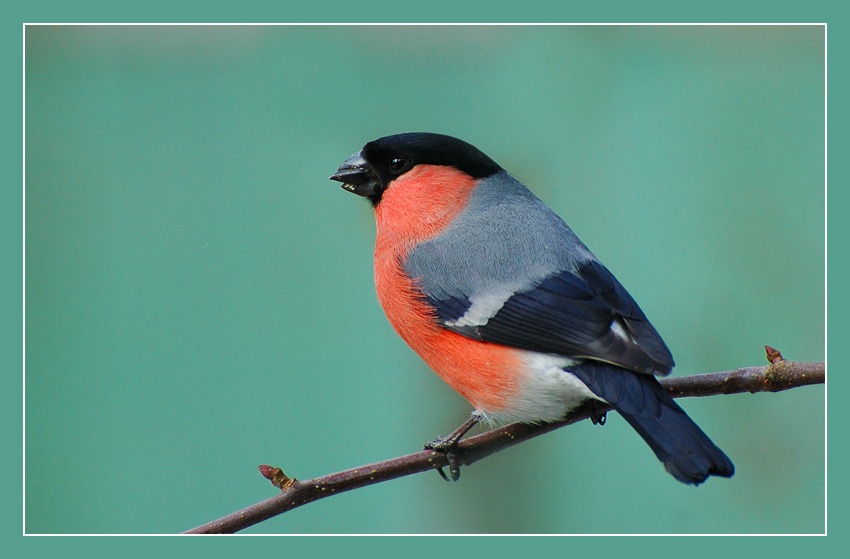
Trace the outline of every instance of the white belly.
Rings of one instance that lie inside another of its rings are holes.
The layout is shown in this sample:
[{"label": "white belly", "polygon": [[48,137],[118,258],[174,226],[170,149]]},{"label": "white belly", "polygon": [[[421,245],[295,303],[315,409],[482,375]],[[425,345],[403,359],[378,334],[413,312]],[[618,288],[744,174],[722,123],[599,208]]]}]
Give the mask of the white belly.
[{"label": "white belly", "polygon": [[559,419],[586,399],[605,401],[594,395],[579,378],[568,372],[569,366],[576,362],[563,356],[533,352],[528,351],[524,357],[525,366],[525,377],[521,383],[518,397],[513,398],[510,407],[495,413],[482,412],[484,419],[490,422],[504,423],[517,421],[529,423],[554,421]]}]

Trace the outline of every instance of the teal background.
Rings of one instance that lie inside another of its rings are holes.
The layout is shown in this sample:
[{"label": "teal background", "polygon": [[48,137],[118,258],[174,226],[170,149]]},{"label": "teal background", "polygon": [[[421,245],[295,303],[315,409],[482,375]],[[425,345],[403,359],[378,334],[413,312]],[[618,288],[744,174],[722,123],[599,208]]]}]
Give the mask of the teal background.
[{"label": "teal background", "polygon": [[[342,160],[372,138],[421,129],[455,135],[472,142],[525,182],[567,221],[633,294],[674,351],[677,376],[764,363],[763,344],[774,345],[793,361],[824,359],[824,32],[818,27],[31,27],[26,30],[26,394],[26,531],[32,533],[170,533],[190,528],[275,494],[254,466],[269,462],[301,480],[414,451],[465,419],[470,406],[435,377],[391,330],[376,301],[370,269],[374,228],[369,205],[326,180]],[[691,399],[682,404],[736,463],[736,477],[690,488],[673,481],[636,434],[613,413],[604,429],[580,424],[511,449],[466,469],[458,484],[446,484],[435,474],[409,477],[320,501],[252,528],[253,533],[625,533],[718,532],[819,533],[825,531],[824,389],[808,386],[790,392]]]}]

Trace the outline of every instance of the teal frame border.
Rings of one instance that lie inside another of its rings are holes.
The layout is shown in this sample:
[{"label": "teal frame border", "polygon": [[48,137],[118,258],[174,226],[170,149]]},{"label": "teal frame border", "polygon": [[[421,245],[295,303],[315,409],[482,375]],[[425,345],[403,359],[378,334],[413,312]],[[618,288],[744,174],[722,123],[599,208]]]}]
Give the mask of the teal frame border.
[{"label": "teal frame border", "polygon": [[[353,21],[383,23],[413,20],[435,22],[448,17],[459,23],[496,22],[689,22],[750,22],[827,23],[828,67],[844,68],[847,34],[836,2],[811,2],[780,6],[770,3],[723,2],[705,6],[668,2],[640,3],[615,2],[554,6],[549,2],[524,2],[504,11],[484,2],[465,5],[439,1],[428,3],[424,14],[416,5],[382,2],[367,6],[358,3],[324,2],[319,5],[289,5],[266,3],[245,3],[215,6],[198,3],[155,2],[141,6],[102,2],[63,3],[39,2],[14,8],[5,25],[3,57],[17,59],[7,65],[21,69],[23,57],[23,24],[57,22],[306,22],[315,21],[349,23]],[[241,539],[240,551],[286,554],[298,553],[346,555],[355,550],[371,553],[440,554],[486,553],[492,549],[501,554],[554,552],[559,554],[596,553],[660,553],[659,544],[671,552],[698,556],[722,553],[741,555],[755,552],[780,557],[828,553],[833,545],[825,538],[787,540],[776,537],[753,539],[714,538],[701,542],[689,541],[679,542],[630,537],[606,540],[575,538],[570,541],[534,537],[514,538],[454,538],[450,541],[435,541],[436,536],[409,538],[353,538]],[[59,539],[29,536],[12,543],[12,552],[65,554],[74,549],[96,557],[124,553],[128,542],[122,538]],[[3,237],[8,244],[23,247],[22,189],[8,184],[4,189],[4,213],[16,212],[0,221],[9,230]],[[232,542],[214,548],[208,543],[151,538],[133,544],[137,552],[147,554],[168,547],[176,552],[233,553],[237,546]],[[841,103],[828,104],[828,141],[833,153],[843,153],[841,133],[846,111]],[[844,188],[834,188],[830,200],[833,236],[843,239],[845,196]],[[7,169],[20,169],[22,185],[22,141],[16,131],[18,149],[3,149]],[[828,501],[843,503],[844,483],[841,471],[829,480]],[[18,326],[16,335],[3,336],[7,356],[21,355],[22,328]],[[839,70],[828,74],[828,92],[842,93],[847,75]],[[22,417],[19,406],[9,401],[2,408],[9,426],[18,425]],[[841,159],[828,175],[837,186],[845,184]],[[6,463],[11,478],[19,478],[20,468],[14,459]],[[832,448],[833,462],[839,463],[846,451],[839,444]],[[844,278],[841,259],[833,264],[833,279]],[[844,309],[844,297],[833,292],[833,308]],[[19,130],[8,114],[6,134]],[[19,107],[24,93],[10,93],[6,92]],[[10,389],[5,397],[21,402],[20,393]],[[8,273],[6,281],[23,289],[23,279],[11,279]],[[845,329],[833,319],[833,338]],[[841,391],[843,382],[839,373],[835,390]],[[23,525],[21,531],[7,528],[14,536],[22,535]],[[835,506],[840,526],[844,515]],[[15,316],[17,312],[10,308],[5,316]],[[13,364],[22,358],[11,357]],[[831,537],[844,539],[842,533]],[[11,495],[7,502],[17,502]]]}]

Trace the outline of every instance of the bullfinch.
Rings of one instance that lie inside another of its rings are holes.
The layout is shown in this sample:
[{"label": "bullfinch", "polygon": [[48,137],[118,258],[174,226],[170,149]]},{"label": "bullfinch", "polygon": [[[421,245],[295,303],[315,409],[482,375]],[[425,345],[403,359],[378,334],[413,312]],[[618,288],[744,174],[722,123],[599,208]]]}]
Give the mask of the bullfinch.
[{"label": "bullfinch", "polygon": [[[377,297],[395,331],[446,382],[471,403],[475,410],[464,426],[430,447],[448,451],[476,421],[533,423],[557,420],[588,398],[610,405],[642,436],[670,474],[685,484],[699,484],[711,475],[730,477],[735,470],[730,460],[678,406],[654,376],[669,374],[675,363],[665,343],[627,291],[559,217],[521,183],[476,147],[454,137],[429,133],[407,133],[375,139],[343,162],[331,179],[372,202],[377,224],[374,268]],[[459,475],[455,458],[451,477]]]}]

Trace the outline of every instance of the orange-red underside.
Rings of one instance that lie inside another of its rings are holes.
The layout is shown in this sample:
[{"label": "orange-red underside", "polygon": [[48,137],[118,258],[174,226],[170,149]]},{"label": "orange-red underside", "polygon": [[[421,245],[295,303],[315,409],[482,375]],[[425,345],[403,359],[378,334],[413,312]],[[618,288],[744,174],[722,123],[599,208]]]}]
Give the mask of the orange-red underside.
[{"label": "orange-red underside", "polygon": [[390,322],[396,331],[442,379],[479,409],[496,412],[509,406],[510,398],[517,393],[522,364],[518,349],[475,341],[436,326],[433,309],[420,297],[414,281],[406,276],[402,267],[410,250],[418,244],[439,235],[465,207],[477,183],[468,175],[450,167],[419,165],[392,183],[376,208],[377,232],[375,256],[375,279],[378,298]]}]

